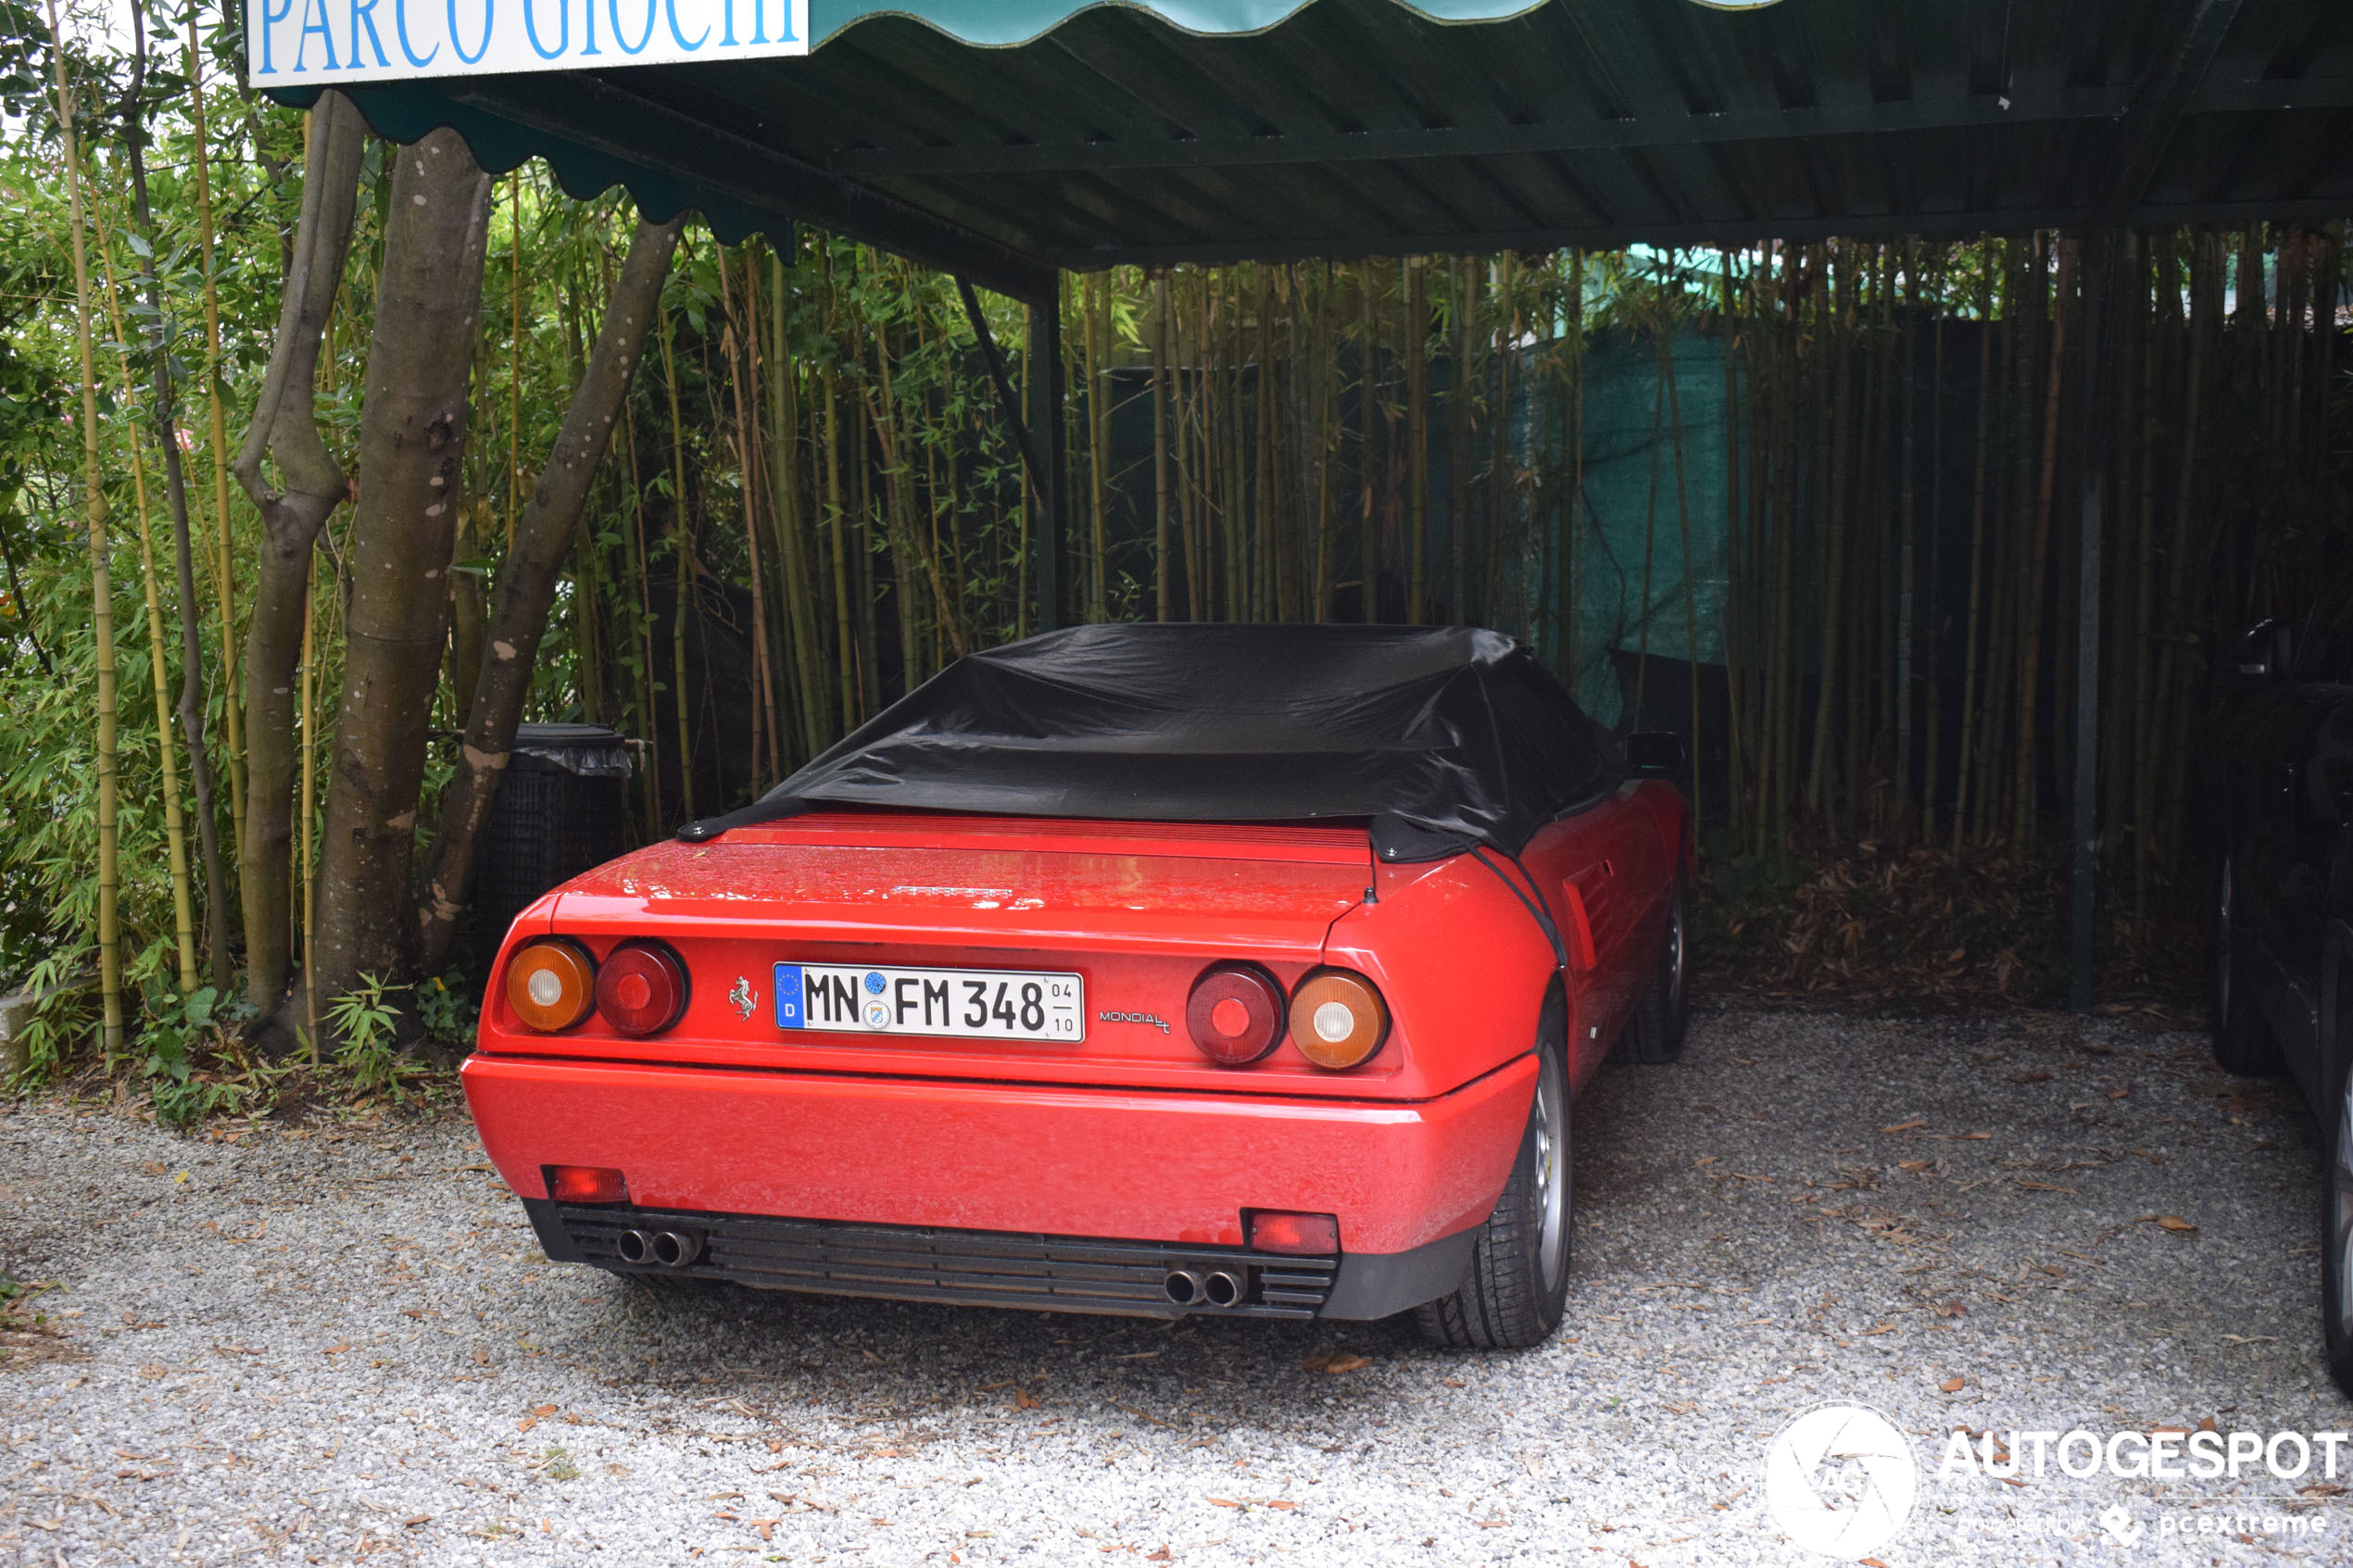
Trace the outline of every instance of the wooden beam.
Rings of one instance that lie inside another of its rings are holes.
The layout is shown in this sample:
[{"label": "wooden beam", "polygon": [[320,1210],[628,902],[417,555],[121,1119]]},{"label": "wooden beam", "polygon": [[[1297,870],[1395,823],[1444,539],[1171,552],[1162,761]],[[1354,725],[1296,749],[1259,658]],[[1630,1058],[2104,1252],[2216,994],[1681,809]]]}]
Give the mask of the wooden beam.
[{"label": "wooden beam", "polygon": [[[453,79],[437,86],[450,101],[665,178],[690,192],[706,193],[777,220],[804,220],[877,245],[1026,302],[1052,301],[1057,288],[1055,270],[1035,258],[946,221],[915,205],[786,155],[592,73],[548,73],[501,78]],[[367,111],[367,90],[354,89],[351,95]]]},{"label": "wooden beam", "polygon": [[1944,129],[2120,119],[2134,101],[2130,87],[2081,88],[2012,101],[2006,109],[1997,96],[1793,108],[1780,110],[1424,130],[1178,139],[1143,138],[1088,142],[849,150],[832,156],[826,167],[838,176],[956,175],[1080,169],[1106,170],[1485,157],[1508,154],[1593,152]]}]

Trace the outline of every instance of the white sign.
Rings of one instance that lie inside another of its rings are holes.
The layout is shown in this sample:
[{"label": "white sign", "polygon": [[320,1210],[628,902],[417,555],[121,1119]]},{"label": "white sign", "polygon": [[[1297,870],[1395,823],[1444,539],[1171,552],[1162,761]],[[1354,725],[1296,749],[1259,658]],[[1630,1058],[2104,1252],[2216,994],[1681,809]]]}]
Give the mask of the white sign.
[{"label": "white sign", "polygon": [[256,88],[342,84],[437,77],[594,69],[695,60],[799,56],[808,54],[808,0],[245,0],[249,79]]}]

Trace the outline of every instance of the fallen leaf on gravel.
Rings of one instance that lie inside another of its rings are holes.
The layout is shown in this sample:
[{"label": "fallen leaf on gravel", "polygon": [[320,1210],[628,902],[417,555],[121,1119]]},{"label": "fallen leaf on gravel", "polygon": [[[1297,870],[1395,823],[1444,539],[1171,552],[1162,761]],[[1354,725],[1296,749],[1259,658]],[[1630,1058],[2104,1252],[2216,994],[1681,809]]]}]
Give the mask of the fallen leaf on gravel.
[{"label": "fallen leaf on gravel", "polygon": [[2200,1420],[2197,1430],[2207,1432],[2214,1432],[2218,1430],[2216,1420],[2212,1415]]},{"label": "fallen leaf on gravel", "polygon": [[1242,1505],[1235,1500],[1213,1496],[1205,1499],[1213,1505],[1224,1508],[1238,1508]]},{"label": "fallen leaf on gravel", "polygon": [[160,1379],[168,1374],[168,1368],[160,1364],[149,1364],[139,1367],[139,1376],[150,1379]]},{"label": "fallen leaf on gravel", "polygon": [[1145,1555],[1145,1562],[1174,1562],[1174,1558],[1169,1547],[1164,1544],[1156,1550]]},{"label": "fallen leaf on gravel", "polygon": [[534,1429],[538,1423],[538,1418],[535,1416],[527,1416],[517,1422],[517,1432],[522,1433],[527,1433]]},{"label": "fallen leaf on gravel", "polygon": [[321,1353],[327,1355],[334,1355],[346,1352],[350,1348],[347,1342],[343,1342],[323,1349]]},{"label": "fallen leaf on gravel", "polygon": [[1960,1391],[1966,1386],[1966,1378],[1955,1376],[1945,1380],[1939,1386],[1942,1391],[1949,1394]]},{"label": "fallen leaf on gravel", "polygon": [[402,1522],[404,1526],[410,1527],[418,1526],[430,1522],[433,1516],[429,1514],[422,1513],[406,1518]]},{"label": "fallen leaf on gravel", "polygon": [[2004,1484],[2022,1489],[2027,1487],[2029,1484],[2022,1480],[2011,1477],[2003,1477]]},{"label": "fallen leaf on gravel", "polygon": [[1881,1128],[1881,1134],[1892,1134],[1919,1129],[1927,1125],[1927,1121],[1923,1116]]},{"label": "fallen leaf on gravel", "polygon": [[2277,1336],[2246,1336],[2225,1334],[2220,1336],[2225,1341],[2234,1345],[2243,1345],[2261,1343],[2277,1343]]},{"label": "fallen leaf on gravel", "polygon": [[1288,1512],[1295,1510],[1296,1506],[1295,1502],[1288,1499],[1275,1499],[1267,1501],[1265,1506],[1274,1510]]},{"label": "fallen leaf on gravel", "polygon": [[544,1419],[553,1416],[558,1413],[560,1406],[550,1403],[536,1406],[532,1413],[537,1418]]},{"label": "fallen leaf on gravel", "polygon": [[2299,1495],[2317,1497],[2333,1497],[2345,1495],[2347,1488],[2342,1486],[2325,1483],[2320,1483],[2297,1488]]},{"label": "fallen leaf on gravel", "polygon": [[2009,1081],[2015,1085],[2026,1085],[2050,1081],[2053,1075],[2049,1071],[2040,1070],[2013,1073]]},{"label": "fallen leaf on gravel", "polygon": [[1868,1557],[1857,1561],[1862,1568],[1888,1568],[1887,1564],[1879,1559]]},{"label": "fallen leaf on gravel", "polygon": [[163,1162],[151,1160],[145,1163],[142,1168],[145,1174],[151,1176],[161,1176],[167,1173],[167,1167]]},{"label": "fallen leaf on gravel", "polygon": [[1957,1317],[1965,1315],[1967,1309],[1963,1302],[1957,1299],[1946,1304],[1939,1310],[1944,1316]]},{"label": "fallen leaf on gravel", "polygon": [[1352,1353],[1341,1353],[1332,1356],[1321,1369],[1329,1374],[1340,1374],[1360,1370],[1371,1364],[1370,1359],[1362,1355]]},{"label": "fallen leaf on gravel", "polygon": [[1894,1332],[1897,1326],[1891,1323],[1884,1323],[1870,1329],[1864,1331],[1860,1336],[1865,1337],[1876,1336]]},{"label": "fallen leaf on gravel", "polygon": [[2156,1222],[2162,1229],[2176,1233],[2193,1233],[2198,1228],[2196,1224],[2178,1215],[2165,1215],[2157,1218]]},{"label": "fallen leaf on gravel", "polygon": [[1898,1168],[1910,1173],[1918,1173],[1932,1171],[1935,1166],[1935,1161],[1931,1160],[1915,1160],[1899,1162]]},{"label": "fallen leaf on gravel", "polygon": [[1450,1377],[1442,1379],[1442,1385],[1447,1387],[1458,1389],[1466,1386],[1466,1381],[1458,1377]]},{"label": "fallen leaf on gravel", "polygon": [[1015,1388],[1014,1393],[1014,1403],[1016,1408],[1024,1410],[1034,1410],[1039,1408],[1039,1401],[1026,1389]]},{"label": "fallen leaf on gravel", "polygon": [[2108,1091],[2106,1098],[2111,1100],[2120,1100],[2130,1097],[2133,1087],[2129,1085],[2125,1085]]}]

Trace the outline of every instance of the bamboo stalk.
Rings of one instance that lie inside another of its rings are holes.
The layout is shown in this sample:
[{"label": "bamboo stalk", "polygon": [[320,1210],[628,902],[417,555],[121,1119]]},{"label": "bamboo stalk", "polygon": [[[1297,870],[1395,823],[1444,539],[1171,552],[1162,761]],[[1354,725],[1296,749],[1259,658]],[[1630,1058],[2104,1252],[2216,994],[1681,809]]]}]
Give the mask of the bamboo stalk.
[{"label": "bamboo stalk", "polygon": [[673,464],[672,555],[674,581],[674,600],[672,620],[672,697],[676,734],[682,815],[685,821],[696,820],[691,730],[687,698],[686,620],[693,593],[685,447],[673,347],[673,321],[668,308],[660,307],[661,342],[670,420]]},{"label": "bamboo stalk", "polygon": [[1690,690],[1691,811],[1694,823],[1705,821],[1703,787],[1703,721],[1701,709],[1700,650],[1697,625],[1695,579],[1698,567],[1692,556],[1689,501],[1685,470],[1684,437],[1674,363],[1671,315],[1662,321],[1662,369],[1667,405],[1675,476],[1680,557],[1685,615],[1685,654]]},{"label": "bamboo stalk", "polygon": [[1915,325],[1921,289],[1917,245],[1906,242],[1903,270],[1912,296],[1912,310],[1900,316],[1903,367],[1901,388],[1900,527],[1894,702],[1896,744],[1894,779],[1891,796],[1900,826],[1912,799],[1914,750],[1916,546],[1918,534],[1917,479],[1917,406],[1919,394]]},{"label": "bamboo stalk", "polygon": [[1088,451],[1090,545],[1088,584],[1088,616],[1098,622],[1109,619],[1108,558],[1109,554],[1108,473],[1111,462],[1111,324],[1108,296],[1114,280],[1109,272],[1086,274],[1082,329]]},{"label": "bamboo stalk", "polygon": [[2035,782],[2037,706],[2044,621],[2042,607],[2050,550],[2068,316],[2066,307],[2075,278],[2076,246],[2070,239],[2060,242],[2057,299],[2053,309],[2040,474],[2036,494],[2032,563],[2023,583],[2030,598],[2024,606],[2024,642],[2020,659],[2020,714],[2014,791],[2013,842],[2021,847],[2032,845],[2037,814]]},{"label": "bamboo stalk", "polygon": [[81,157],[72,94],[67,78],[65,47],[55,0],[47,0],[56,99],[69,198],[81,392],[85,523],[91,565],[95,675],[95,745],[97,860],[95,944],[98,950],[102,1012],[101,1049],[110,1061],[125,1043],[119,913],[120,886],[117,677],[105,497],[102,480],[90,284],[87,265]]},{"label": "bamboo stalk", "polygon": [[1410,552],[1407,592],[1407,622],[1417,626],[1425,621],[1428,592],[1428,391],[1427,353],[1428,324],[1426,257],[1411,257],[1406,263],[1402,345],[1406,358],[1406,447]]},{"label": "bamboo stalk", "polygon": [[[153,546],[149,502],[137,423],[131,422],[127,431],[139,539],[166,830],[168,867],[173,906],[178,991],[185,997],[197,986],[197,960],[190,870],[171,718],[164,633]],[[100,257],[108,315],[117,343],[129,344],[103,214],[93,210],[98,226]],[[120,363],[124,408],[134,407],[137,401],[128,358]]]},{"label": "bamboo stalk", "polygon": [[[782,726],[773,683],[773,665],[768,636],[765,579],[762,573],[754,465],[753,424],[747,408],[759,406],[756,390],[748,407],[744,384],[745,362],[752,351],[748,334],[740,344],[735,330],[736,312],[729,261],[723,247],[716,255],[723,309],[730,321],[722,342],[735,416],[734,436],[743,503],[743,519],[752,618],[753,712],[749,768],[755,796],[761,791],[762,738],[766,737],[772,778],[782,774],[778,736]],[[744,262],[749,270],[753,262],[747,252]]]},{"label": "bamboo stalk", "polygon": [[1151,383],[1153,423],[1155,620],[1164,622],[1174,619],[1171,521],[1171,392],[1169,382],[1170,286],[1164,270],[1151,275]]},{"label": "bamboo stalk", "polygon": [[786,274],[783,255],[772,249],[770,256],[770,318],[771,458],[769,493],[778,536],[778,555],[783,565],[801,724],[802,757],[812,758],[825,746],[828,727],[823,720],[825,702],[815,600],[807,549],[807,529],[800,505],[799,377],[790,355],[786,315]]},{"label": "bamboo stalk", "polygon": [[1378,581],[1379,559],[1379,533],[1376,505],[1376,417],[1378,395],[1378,322],[1373,266],[1368,261],[1360,268],[1359,409],[1358,452],[1360,471],[1360,620],[1368,624],[1378,621]]},{"label": "bamboo stalk", "polygon": [[[522,170],[519,167],[509,175],[509,197],[510,216],[510,293],[508,472],[506,488],[505,533],[507,549],[512,550],[520,490],[522,483],[520,460],[521,386],[522,317]],[[466,694],[460,694],[460,703],[471,699]]]},{"label": "bamboo stalk", "polygon": [[[187,53],[195,177],[206,323],[206,383],[209,416],[208,435],[214,483],[215,553],[213,570],[220,635],[224,759],[232,802],[233,844],[243,846],[246,833],[246,774],[236,626],[230,476],[224,401],[221,395],[221,340],[202,60],[195,7],[189,8]],[[189,709],[195,716],[189,742],[193,751],[203,747],[201,704]],[[195,613],[184,594],[182,614]],[[231,916],[225,908],[220,920],[224,925]],[[224,954],[216,960],[217,968],[228,962]]]},{"label": "bamboo stalk", "polygon": [[316,914],[314,852],[317,825],[317,793],[315,702],[316,677],[315,619],[317,553],[308,557],[304,597],[303,628],[298,675],[299,771],[297,838],[300,925],[298,943],[304,981],[308,1057],[314,1069],[321,1061],[314,943]]}]

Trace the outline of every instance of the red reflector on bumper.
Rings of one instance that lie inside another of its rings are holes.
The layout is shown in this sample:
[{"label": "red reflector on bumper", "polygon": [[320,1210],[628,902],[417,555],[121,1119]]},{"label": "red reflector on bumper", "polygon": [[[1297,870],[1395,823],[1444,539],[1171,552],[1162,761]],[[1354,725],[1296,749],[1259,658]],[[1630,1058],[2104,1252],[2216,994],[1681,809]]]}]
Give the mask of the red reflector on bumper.
[{"label": "red reflector on bumper", "polygon": [[555,1201],[580,1204],[622,1204],[629,1201],[623,1173],[616,1169],[563,1165],[543,1167],[550,1196]]},{"label": "red reflector on bumper", "polygon": [[1299,1256],[1336,1255],[1340,1249],[1338,1221],[1334,1215],[1246,1210],[1244,1219],[1248,1247],[1255,1250]]}]

